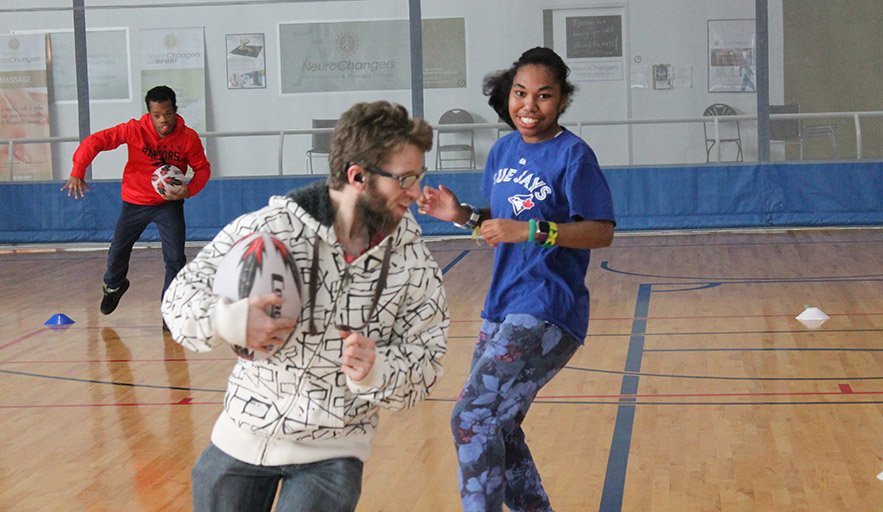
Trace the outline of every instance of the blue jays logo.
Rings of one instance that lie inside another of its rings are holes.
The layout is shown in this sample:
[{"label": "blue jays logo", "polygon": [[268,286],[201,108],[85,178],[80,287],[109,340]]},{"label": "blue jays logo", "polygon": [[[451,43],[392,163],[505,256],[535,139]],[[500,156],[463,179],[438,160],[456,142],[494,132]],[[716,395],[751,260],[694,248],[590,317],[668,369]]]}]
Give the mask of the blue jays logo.
[{"label": "blue jays logo", "polygon": [[523,211],[532,209],[536,204],[533,200],[532,195],[515,195],[508,198],[508,200],[513,207],[515,215],[519,215]]},{"label": "blue jays logo", "polygon": [[[524,211],[533,209],[540,202],[544,201],[551,192],[551,188],[546,184],[541,175],[528,169],[506,168],[499,168],[494,177],[494,184],[507,183],[514,183],[522,186],[526,194],[516,194],[508,197],[508,202],[513,206],[514,214],[517,216]],[[526,165],[526,159],[520,158],[519,165]]]}]

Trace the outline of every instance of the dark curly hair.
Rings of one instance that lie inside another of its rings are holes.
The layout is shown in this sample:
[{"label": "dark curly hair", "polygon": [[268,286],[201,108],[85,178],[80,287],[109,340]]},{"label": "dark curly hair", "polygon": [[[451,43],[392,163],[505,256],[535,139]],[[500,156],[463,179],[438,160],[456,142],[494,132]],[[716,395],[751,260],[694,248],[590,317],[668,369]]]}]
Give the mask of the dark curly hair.
[{"label": "dark curly hair", "polygon": [[345,112],[338,121],[330,144],[328,185],[330,189],[340,190],[347,182],[347,163],[356,163],[363,165],[381,166],[389,155],[403,144],[412,144],[425,153],[432,148],[433,137],[431,125],[421,119],[410,119],[407,109],[403,106],[385,101],[377,101],[370,103],[357,103]]},{"label": "dark curly hair", "polygon": [[514,129],[516,128],[510,116],[508,109],[509,94],[513,85],[514,78],[521,67],[528,65],[538,65],[547,68],[558,84],[562,95],[568,98],[562,113],[572,101],[572,93],[577,89],[568,79],[570,70],[559,55],[549,48],[541,47],[536,47],[524,52],[518,60],[514,62],[510,68],[486,75],[483,82],[483,93],[489,98],[488,103],[505,123]]},{"label": "dark curly hair", "polygon": [[170,87],[163,85],[154,87],[147,92],[145,96],[145,102],[149,111],[151,102],[161,103],[166,102],[171,102],[172,107],[176,110],[177,109],[175,92]]}]

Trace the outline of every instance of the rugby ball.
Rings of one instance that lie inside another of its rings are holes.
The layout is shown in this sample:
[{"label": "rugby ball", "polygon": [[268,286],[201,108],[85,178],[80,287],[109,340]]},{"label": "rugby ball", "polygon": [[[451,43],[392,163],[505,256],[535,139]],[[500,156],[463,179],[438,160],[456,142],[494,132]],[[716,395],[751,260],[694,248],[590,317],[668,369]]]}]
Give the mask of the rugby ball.
[{"label": "rugby ball", "polygon": [[176,193],[181,190],[185,182],[185,174],[176,166],[169,164],[165,164],[155,169],[151,178],[151,182],[154,189],[158,194],[164,197],[171,193]]},{"label": "rugby ball", "polygon": [[[284,243],[268,233],[254,232],[238,240],[224,256],[217,270],[213,284],[213,292],[234,302],[252,296],[274,293],[286,299],[282,305],[270,305],[266,311],[269,316],[276,318],[284,317],[298,320],[301,310],[301,279],[292,254]],[[265,353],[236,345],[229,345],[239,357],[249,360],[266,360],[284,344],[284,340],[277,344],[263,346],[269,351]]]}]

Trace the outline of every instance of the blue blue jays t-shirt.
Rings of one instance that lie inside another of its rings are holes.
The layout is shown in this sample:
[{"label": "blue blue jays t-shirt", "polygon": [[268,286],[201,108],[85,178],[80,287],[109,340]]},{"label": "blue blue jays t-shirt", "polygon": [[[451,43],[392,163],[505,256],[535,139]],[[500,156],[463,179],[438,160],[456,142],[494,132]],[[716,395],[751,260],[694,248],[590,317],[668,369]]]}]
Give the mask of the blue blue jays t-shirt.
[{"label": "blue blue jays t-shirt", "polygon": [[[493,147],[488,156],[481,189],[490,203],[492,217],[528,221],[532,218],[560,223],[588,220],[615,220],[610,190],[592,149],[580,138],[565,129],[555,138],[539,143],[525,143],[518,131],[503,137]],[[486,298],[482,318],[501,322],[506,315],[514,313],[530,314],[560,327],[582,343],[588,328],[589,312],[589,292],[584,282],[590,258],[590,250],[565,248],[556,245],[548,248],[526,243],[513,244],[503,243],[496,248],[491,287]]]}]

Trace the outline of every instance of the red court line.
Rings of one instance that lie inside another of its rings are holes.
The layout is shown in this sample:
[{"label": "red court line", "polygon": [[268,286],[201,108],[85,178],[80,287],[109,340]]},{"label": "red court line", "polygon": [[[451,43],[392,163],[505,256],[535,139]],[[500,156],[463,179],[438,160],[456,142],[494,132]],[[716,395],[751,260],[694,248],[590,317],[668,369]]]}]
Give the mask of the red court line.
[{"label": "red court line", "polygon": [[883,395],[883,391],[866,391],[858,392],[852,391],[848,384],[840,384],[841,391],[833,392],[799,392],[777,393],[706,393],[684,394],[625,394],[603,395],[579,395],[547,396],[537,397],[537,400],[568,399],[609,398],[670,398],[674,397],[683,398],[733,397],[758,397],[781,396],[817,396],[850,394],[861,395]]},{"label": "red court line", "polygon": [[178,402],[168,402],[164,403],[160,402],[144,403],[118,403],[96,404],[46,404],[40,405],[36,404],[28,405],[0,405],[0,409],[17,409],[62,408],[107,407],[119,407],[164,406],[189,405],[223,405],[223,401],[211,402],[194,402],[189,397]]},{"label": "red court line", "polygon": [[16,360],[0,361],[0,364],[82,364],[105,363],[131,363],[154,362],[206,362],[229,361],[234,361],[235,357],[227,358],[203,358],[193,359],[181,358],[159,359],[111,359],[89,360]]},{"label": "red court line", "polygon": [[[793,319],[797,315],[784,314],[779,315],[733,315],[679,316],[658,316],[636,317],[592,317],[590,321],[605,320],[648,320],[691,319],[733,319],[756,318],[786,318]],[[825,313],[832,317],[867,316],[881,316],[883,313],[863,312],[852,312],[850,313]]]},{"label": "red court line", "polygon": [[[883,391],[870,391],[856,392],[852,391],[848,384],[841,384],[839,392],[801,392],[779,393],[708,393],[686,394],[623,394],[601,395],[570,395],[537,397],[536,400],[587,399],[658,398],[700,398],[723,397],[764,397],[779,396],[783,397],[804,396],[821,396],[850,394],[861,395],[882,395]],[[1,405],[0,409],[60,408],[105,407],[160,406],[193,405],[223,405],[222,401],[195,402],[190,396],[177,402],[122,403],[88,404]]]},{"label": "red court line", "polygon": [[3,345],[0,345],[0,351],[6,348],[19,343],[31,337],[45,332],[50,329],[43,328],[26,335]]},{"label": "red court line", "polygon": [[[699,315],[693,316],[654,316],[636,317],[632,316],[624,317],[591,317],[590,322],[599,321],[621,321],[644,320],[669,320],[692,319],[734,319],[757,318],[787,318],[792,319],[798,315],[783,314],[778,315],[709,315],[703,316]],[[877,312],[852,312],[850,313],[826,313],[830,317],[870,316],[881,316],[883,313]],[[472,323],[481,322],[484,320],[479,318],[472,320],[452,320],[451,323]]]}]

